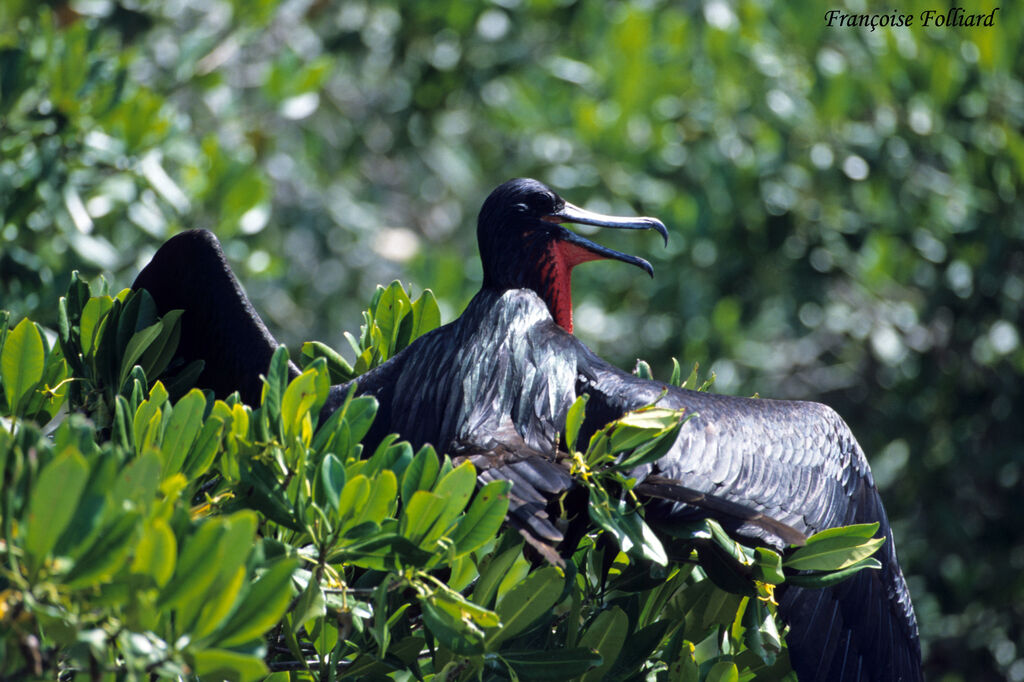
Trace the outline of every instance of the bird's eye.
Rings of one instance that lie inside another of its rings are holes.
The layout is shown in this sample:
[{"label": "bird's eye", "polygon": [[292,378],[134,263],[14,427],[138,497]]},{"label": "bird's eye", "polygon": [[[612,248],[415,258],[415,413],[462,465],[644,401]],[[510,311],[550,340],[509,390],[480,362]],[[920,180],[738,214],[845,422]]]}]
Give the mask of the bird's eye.
[{"label": "bird's eye", "polygon": [[519,213],[528,213],[529,209],[528,205],[524,203],[518,203],[513,206],[514,210]]}]

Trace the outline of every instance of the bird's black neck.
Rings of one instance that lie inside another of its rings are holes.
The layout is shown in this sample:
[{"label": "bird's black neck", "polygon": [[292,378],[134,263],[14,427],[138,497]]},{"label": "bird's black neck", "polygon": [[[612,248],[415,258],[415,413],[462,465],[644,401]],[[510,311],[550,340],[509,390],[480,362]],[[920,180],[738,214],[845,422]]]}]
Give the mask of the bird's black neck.
[{"label": "bird's black neck", "polygon": [[571,270],[577,264],[585,260],[556,240],[540,238],[523,240],[520,255],[516,260],[518,266],[493,275],[486,274],[481,292],[488,291],[498,296],[507,291],[515,289],[525,289],[533,291],[546,305],[551,316],[559,326],[572,334],[573,327],[571,284]]}]

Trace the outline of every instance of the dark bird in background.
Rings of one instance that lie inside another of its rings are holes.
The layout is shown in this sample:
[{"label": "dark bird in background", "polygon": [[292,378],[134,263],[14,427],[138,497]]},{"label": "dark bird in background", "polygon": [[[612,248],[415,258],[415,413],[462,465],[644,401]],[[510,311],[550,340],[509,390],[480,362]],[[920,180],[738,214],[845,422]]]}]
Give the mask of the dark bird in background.
[{"label": "dark bird in background", "polygon": [[[686,390],[631,375],[607,363],[572,335],[571,271],[579,263],[600,259],[621,260],[654,274],[648,261],[603,247],[566,229],[566,223],[656,231],[668,240],[666,227],[656,219],[603,216],[574,207],[538,181],[517,178],[497,187],[486,200],[479,215],[477,233],[484,275],[483,286],[458,319],[423,336],[389,361],[358,378],[358,393],[376,396],[379,412],[368,439],[373,442],[394,431],[417,446],[426,442],[454,455],[503,452],[534,453],[500,463],[481,475],[513,480],[513,501],[522,522],[555,542],[561,537],[543,518],[543,499],[572,485],[564,471],[551,465],[569,407],[580,394],[590,395],[581,439],[629,411],[651,404],[685,410],[690,416],[669,452],[656,462],[631,472],[640,482],[672,480],[701,499],[700,509],[677,498],[649,504],[647,519],[667,523],[713,515],[731,518],[730,530],[741,537],[782,547],[787,526],[808,534],[844,524],[878,522],[886,543],[880,551],[881,569],[861,571],[835,587],[817,590],[783,586],[779,593],[779,611],[790,628],[787,638],[791,662],[801,681],[921,681],[918,630],[907,587],[897,560],[891,530],[864,454],[844,421],[829,407],[817,403],[740,398]],[[207,362],[198,384],[222,397],[237,389],[245,401],[258,404],[263,373],[277,344],[242,291],[212,234],[194,230],[173,237],[156,254],[133,285],[151,292],[161,312],[184,308],[180,356]],[[333,386],[325,411],[339,407],[349,387]]]}]

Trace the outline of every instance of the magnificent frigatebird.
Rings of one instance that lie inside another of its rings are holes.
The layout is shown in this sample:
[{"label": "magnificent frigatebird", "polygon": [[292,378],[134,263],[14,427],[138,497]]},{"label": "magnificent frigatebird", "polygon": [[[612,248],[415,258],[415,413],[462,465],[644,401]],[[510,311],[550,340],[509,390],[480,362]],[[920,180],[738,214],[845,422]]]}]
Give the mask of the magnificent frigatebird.
[{"label": "magnificent frigatebird", "polygon": [[[651,404],[683,409],[691,415],[667,455],[630,473],[640,480],[672,479],[700,492],[760,512],[807,534],[845,524],[879,522],[879,535],[886,538],[879,571],[862,571],[835,587],[814,591],[787,586],[779,595],[779,610],[790,628],[787,639],[792,664],[801,681],[920,681],[920,652],[916,620],[895,551],[891,530],[864,454],[845,423],[829,407],[815,403],[741,398],[690,391],[636,377],[608,364],[572,335],[571,271],[578,263],[599,259],[617,259],[654,272],[645,260],[608,249],[567,230],[565,223],[656,230],[668,239],[664,224],[652,218],[621,218],[590,213],[568,203],[538,181],[517,178],[498,187],[486,200],[479,215],[477,233],[484,275],[483,286],[458,319],[425,335],[384,364],[358,378],[358,393],[374,395],[381,406],[368,439],[373,442],[395,431],[415,445],[429,442],[446,452],[493,452],[503,447],[542,453],[490,474],[511,478],[529,497],[566,489],[564,474],[553,474],[543,455],[555,453],[568,408],[579,394],[590,395],[582,438],[630,410]],[[152,293],[160,312],[183,308],[181,356],[207,361],[200,385],[223,395],[239,389],[244,400],[256,403],[260,394],[260,376],[277,344],[253,309],[210,232],[191,231],[168,240],[133,284]],[[648,517],[668,523],[702,513],[679,501],[650,505]],[[776,544],[768,525],[739,523],[732,529],[741,536]],[[333,386],[325,411],[338,407],[349,388]]]}]

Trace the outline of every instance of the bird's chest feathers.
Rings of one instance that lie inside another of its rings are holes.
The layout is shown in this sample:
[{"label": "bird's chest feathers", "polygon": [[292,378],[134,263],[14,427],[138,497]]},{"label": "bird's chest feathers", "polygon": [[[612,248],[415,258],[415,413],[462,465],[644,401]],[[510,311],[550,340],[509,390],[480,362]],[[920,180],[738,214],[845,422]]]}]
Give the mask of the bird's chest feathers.
[{"label": "bird's chest feathers", "polygon": [[601,259],[599,255],[571,243],[559,241],[549,243],[545,261],[545,278],[544,297],[552,316],[557,324],[571,334],[573,330],[573,319],[571,285],[571,274],[573,267],[584,262]]}]

